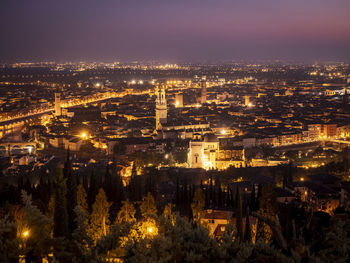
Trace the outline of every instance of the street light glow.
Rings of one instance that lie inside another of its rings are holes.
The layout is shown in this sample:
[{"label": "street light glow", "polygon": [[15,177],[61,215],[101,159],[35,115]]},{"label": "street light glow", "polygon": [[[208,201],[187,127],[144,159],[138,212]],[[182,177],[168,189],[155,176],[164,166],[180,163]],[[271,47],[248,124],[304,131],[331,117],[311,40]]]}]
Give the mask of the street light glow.
[{"label": "street light glow", "polygon": [[81,134],[81,138],[85,140],[86,138],[87,140],[87,136],[86,132],[82,132]]},{"label": "street light glow", "polygon": [[23,235],[24,238],[27,238],[29,235],[29,231],[27,230],[25,231],[24,231],[22,235]]}]

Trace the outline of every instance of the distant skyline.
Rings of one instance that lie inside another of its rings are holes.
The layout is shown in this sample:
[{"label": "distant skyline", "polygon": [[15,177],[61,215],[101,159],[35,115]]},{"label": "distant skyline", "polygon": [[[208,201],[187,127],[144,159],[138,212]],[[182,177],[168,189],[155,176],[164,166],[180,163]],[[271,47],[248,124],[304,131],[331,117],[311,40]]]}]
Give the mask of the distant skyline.
[{"label": "distant skyline", "polygon": [[277,60],[302,62],[323,61],[350,61],[350,1],[345,0],[167,0],[16,0],[1,0],[0,5],[0,63],[32,61],[55,61],[59,62],[72,61],[119,61],[152,60],[169,63],[240,60],[247,61]]}]

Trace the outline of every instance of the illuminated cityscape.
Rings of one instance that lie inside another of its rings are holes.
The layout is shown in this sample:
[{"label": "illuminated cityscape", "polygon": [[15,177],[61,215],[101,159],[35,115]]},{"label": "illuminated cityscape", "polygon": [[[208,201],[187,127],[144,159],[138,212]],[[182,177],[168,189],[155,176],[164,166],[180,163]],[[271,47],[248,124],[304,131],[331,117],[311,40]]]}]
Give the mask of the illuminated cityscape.
[{"label": "illuminated cityscape", "polygon": [[[110,3],[103,0],[99,3],[87,0],[84,6],[66,1],[59,3],[2,3],[6,14],[0,21],[7,21],[0,52],[0,262],[316,262],[349,262],[350,256],[350,61],[349,45],[350,5],[347,1],[300,3],[276,3],[266,0],[266,6],[254,0],[248,3],[220,1],[216,4],[206,0],[199,6],[197,0],[164,3],[159,1],[127,3]],[[59,23],[53,17],[56,12],[66,18]],[[25,10],[37,15],[29,18]],[[307,24],[311,17],[316,23]]]}]

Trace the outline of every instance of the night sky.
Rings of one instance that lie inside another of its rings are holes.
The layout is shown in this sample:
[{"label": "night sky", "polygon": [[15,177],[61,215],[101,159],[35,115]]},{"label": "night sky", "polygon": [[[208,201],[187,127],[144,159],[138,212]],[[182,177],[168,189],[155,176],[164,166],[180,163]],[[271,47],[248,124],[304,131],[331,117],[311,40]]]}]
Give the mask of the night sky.
[{"label": "night sky", "polygon": [[0,62],[42,61],[118,61],[155,60],[163,62],[190,62],[219,60],[223,61],[236,60],[261,60],[324,61],[329,60],[350,61],[350,0],[0,0]]}]

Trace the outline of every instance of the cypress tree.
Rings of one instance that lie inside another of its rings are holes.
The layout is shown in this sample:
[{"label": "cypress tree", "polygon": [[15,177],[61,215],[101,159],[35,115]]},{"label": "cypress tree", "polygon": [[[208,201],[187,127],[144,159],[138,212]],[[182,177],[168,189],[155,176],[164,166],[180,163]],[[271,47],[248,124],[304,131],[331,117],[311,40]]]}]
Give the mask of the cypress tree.
[{"label": "cypress tree", "polygon": [[237,237],[241,240],[243,240],[243,233],[242,210],[242,205],[241,196],[238,189],[237,190],[237,202],[236,215],[236,219]]},{"label": "cypress tree", "polygon": [[94,170],[92,170],[90,180],[90,185],[88,191],[88,202],[89,210],[93,209],[92,208],[92,206],[95,201],[95,200],[97,193],[98,189],[97,182],[97,177],[94,172]]},{"label": "cypress tree", "polygon": [[76,216],[75,218],[77,226],[73,233],[72,232],[72,237],[73,243],[72,241],[71,245],[73,248],[74,252],[72,260],[72,262],[82,263],[85,262],[89,262],[91,261],[91,257],[89,255],[89,250],[93,246],[93,242],[90,237],[89,237],[87,232],[88,230],[88,216],[84,210],[81,206],[77,205],[74,210]]},{"label": "cypress tree", "polygon": [[81,208],[87,216],[88,215],[88,211],[87,196],[86,192],[84,188],[81,184],[79,184],[77,190],[77,205],[81,207]]},{"label": "cypress tree", "polygon": [[217,176],[217,179],[215,181],[215,185],[217,197],[216,200],[217,198],[217,206],[221,207],[223,202],[223,197],[222,195],[221,184],[220,180]]},{"label": "cypress tree", "polygon": [[256,197],[255,186],[253,183],[252,188],[250,200],[250,209],[251,211],[255,211],[256,207]]},{"label": "cypress tree", "polygon": [[235,201],[234,192],[232,188],[230,188],[230,197],[231,201],[230,199],[231,202],[230,203],[233,211],[235,208]]},{"label": "cypress tree", "polygon": [[89,182],[88,177],[85,173],[82,177],[82,186],[83,186],[85,191],[87,192],[89,189]]},{"label": "cypress tree", "polygon": [[77,204],[77,178],[73,173],[73,171],[69,153],[69,148],[67,151],[67,159],[64,166],[64,176],[67,181],[67,193],[66,197],[67,201],[68,226],[70,237],[76,227],[76,221],[75,219],[76,215],[74,211],[75,208]]},{"label": "cypress tree", "polygon": [[122,178],[120,175],[120,173],[118,173],[118,174],[114,176],[115,186],[116,184],[115,192],[116,196],[115,201],[118,205],[119,207],[121,203],[125,198],[124,197],[124,187],[123,183]]},{"label": "cypress tree", "polygon": [[104,177],[103,185],[102,186],[105,192],[108,199],[109,200],[111,201],[112,199],[112,194],[113,194],[111,190],[112,184],[112,177],[109,170],[109,165],[107,162],[106,171]]},{"label": "cypress tree", "polygon": [[238,204],[239,206],[238,202],[241,201],[240,196],[240,192],[238,187],[237,186],[236,191],[235,204],[235,208],[238,208]]},{"label": "cypress tree", "polygon": [[214,195],[213,186],[212,177],[210,177],[209,193],[209,199],[210,207],[211,207],[213,203]]},{"label": "cypress tree", "polygon": [[116,220],[117,223],[131,223],[135,221],[135,215],[136,211],[132,203],[128,200],[124,201],[121,203],[123,204],[120,210],[117,215]]},{"label": "cypress tree", "polygon": [[202,190],[199,187],[195,193],[193,200],[193,203],[191,204],[192,212],[193,217],[194,221],[200,221],[201,216],[205,206],[205,198]]},{"label": "cypress tree", "polygon": [[54,229],[53,233],[54,237],[63,237],[68,238],[69,235],[68,228],[67,201],[66,198],[67,191],[66,180],[63,176],[62,169],[58,168],[57,167],[56,174],[56,184],[54,196]]},{"label": "cypress tree", "polygon": [[32,184],[29,178],[27,178],[24,180],[24,184],[23,188],[28,194],[32,194],[33,190],[32,188]]},{"label": "cypress tree", "polygon": [[246,216],[246,220],[244,236],[244,241],[247,242],[251,243],[252,241],[251,229],[249,217],[249,208],[247,208]]},{"label": "cypress tree", "polygon": [[259,183],[258,188],[256,202],[255,210],[257,210],[255,211],[259,210],[260,206],[260,202],[262,195],[262,185],[260,184]]},{"label": "cypress tree", "polygon": [[157,215],[157,209],[155,203],[155,201],[151,193],[149,192],[143,199],[142,204],[141,202],[140,208],[141,214],[144,219],[151,218],[155,218]]},{"label": "cypress tree", "polygon": [[96,201],[94,203],[92,207],[92,211],[90,219],[89,231],[89,235],[96,244],[96,241],[100,239],[101,237],[106,236],[109,230],[109,209],[111,205],[107,200],[106,194],[102,188],[101,187],[96,197]]},{"label": "cypress tree", "polygon": [[175,199],[176,206],[179,206],[180,204],[180,191],[179,186],[180,188],[179,183],[179,177],[177,177],[176,180],[176,201]]}]

